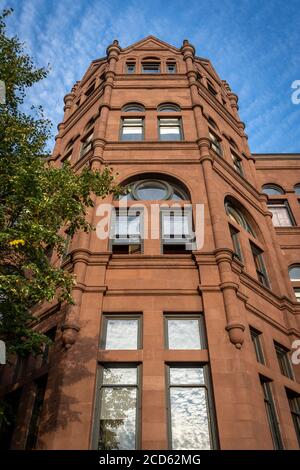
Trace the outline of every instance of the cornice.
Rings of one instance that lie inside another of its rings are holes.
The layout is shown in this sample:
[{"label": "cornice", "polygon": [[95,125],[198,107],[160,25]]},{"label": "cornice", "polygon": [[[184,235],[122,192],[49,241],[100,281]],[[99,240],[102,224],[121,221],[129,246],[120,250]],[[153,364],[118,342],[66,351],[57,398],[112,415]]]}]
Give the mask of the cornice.
[{"label": "cornice", "polygon": [[159,296],[197,296],[200,300],[201,298],[199,295],[198,289],[107,289],[105,296],[154,296],[152,295]]}]

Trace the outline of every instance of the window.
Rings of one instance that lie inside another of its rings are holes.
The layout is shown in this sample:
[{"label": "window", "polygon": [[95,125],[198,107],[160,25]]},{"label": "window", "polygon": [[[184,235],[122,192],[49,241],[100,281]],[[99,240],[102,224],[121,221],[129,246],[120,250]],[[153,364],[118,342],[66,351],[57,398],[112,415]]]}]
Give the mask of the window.
[{"label": "window", "polygon": [[223,154],[222,148],[221,145],[220,140],[214,133],[209,130],[209,136],[211,144],[211,148],[220,156],[224,155]]},{"label": "window", "polygon": [[265,361],[262,346],[260,336],[261,338],[261,332],[251,327],[250,328],[250,332],[251,338],[256,356],[257,361],[262,364],[265,364]]},{"label": "window", "polygon": [[300,282],[300,264],[296,265],[294,265],[289,268],[289,276],[291,281],[296,281]]},{"label": "window", "polygon": [[213,418],[212,403],[211,396],[209,392],[209,385],[208,366],[194,365],[170,365],[167,370],[168,374],[169,404],[169,419],[170,427],[169,431],[170,447],[175,450],[204,450],[214,448],[216,444],[213,432],[212,422]]},{"label": "window", "polygon": [[268,195],[269,196],[280,195],[284,194],[284,192],[282,188],[277,185],[273,184],[267,184],[262,187],[262,191],[263,193]]},{"label": "window", "polygon": [[128,62],[130,61],[126,62],[126,73],[129,74],[134,74],[136,70],[136,65],[134,61],[130,62]]},{"label": "window", "polygon": [[122,107],[122,112],[145,112],[145,110],[144,106],[138,103],[129,103]]},{"label": "window", "polygon": [[35,381],[35,397],[31,416],[27,438],[26,445],[26,450],[32,450],[36,448],[36,445],[38,436],[41,414],[43,407],[45,394],[47,383],[47,375],[40,378]]},{"label": "window", "polygon": [[274,342],[274,345],[279,365],[282,374],[287,377],[294,380],[294,376],[292,367],[289,355],[289,350],[283,346],[276,342]]},{"label": "window", "polygon": [[239,225],[254,237],[256,237],[255,233],[252,227],[245,216],[243,214],[240,210],[229,201],[225,201],[225,209],[228,216],[232,221]]},{"label": "window", "polygon": [[296,299],[297,302],[300,303],[300,288],[294,288],[294,291]]},{"label": "window", "polygon": [[231,225],[229,224],[230,233],[233,245],[234,252],[234,256],[240,261],[243,262],[243,260],[241,248],[239,238],[239,231]]},{"label": "window", "polygon": [[46,343],[44,346],[44,348],[42,356],[42,366],[46,365],[49,361],[50,355],[53,348],[56,335],[57,328],[56,326],[52,328],[45,333],[44,333],[47,338],[52,342],[50,343]]},{"label": "window", "polygon": [[289,403],[291,413],[293,422],[295,429],[296,434],[299,445],[300,447],[300,395],[299,395],[294,392],[290,390],[286,390],[287,396]]},{"label": "window", "polygon": [[101,385],[98,396],[98,405],[100,409],[100,413],[98,413],[98,424],[96,422],[97,450],[133,450],[138,448],[138,419],[139,393],[139,366],[133,365],[119,365],[106,365],[102,367],[101,374]]},{"label": "window", "polygon": [[156,74],[160,73],[160,62],[156,61],[151,62],[151,61],[147,62],[142,62],[142,73],[147,74]]},{"label": "window", "polygon": [[218,127],[215,121],[210,117],[208,117],[207,121],[210,126],[214,129],[218,130]]},{"label": "window", "polygon": [[169,61],[171,62],[167,62],[166,67],[167,65],[167,73],[171,74],[175,74],[177,70],[176,69],[176,64],[177,63]]},{"label": "window", "polygon": [[103,349],[112,350],[135,350],[141,347],[141,330],[140,325],[141,319],[139,315],[104,315],[102,345]]},{"label": "window", "polygon": [[160,140],[169,141],[175,141],[182,140],[183,136],[182,135],[181,118],[160,118],[158,119],[159,125],[159,136]]},{"label": "window", "polygon": [[235,153],[231,152],[232,159],[234,168],[236,172],[240,174],[242,176],[244,176],[242,164],[242,159],[238,156]]},{"label": "window", "polygon": [[180,112],[180,106],[176,105],[178,104],[170,103],[162,103],[157,107],[157,111],[160,112]]},{"label": "window", "polygon": [[142,179],[128,185],[125,190],[125,194],[122,195],[118,198],[121,200],[173,200],[177,201],[182,200],[188,200],[190,199],[186,191],[177,184],[162,180],[158,179]]},{"label": "window", "polygon": [[214,96],[216,97],[217,96],[217,92],[211,82],[207,81],[207,88],[210,93]]},{"label": "window", "polygon": [[273,214],[272,221],[274,226],[277,227],[287,227],[292,226],[295,224],[294,223],[290,209],[287,201],[282,200],[274,201],[273,200],[268,202],[268,208],[272,213]]},{"label": "window", "polygon": [[294,186],[294,190],[296,195],[300,195],[300,184],[297,184]]},{"label": "window", "polygon": [[237,144],[236,143],[230,136],[228,139],[230,145],[236,150],[238,150]]},{"label": "window", "polygon": [[269,380],[263,377],[260,377],[261,384],[263,393],[266,412],[270,429],[273,445],[275,450],[283,450],[283,445],[280,433],[279,425],[276,411],[272,392],[271,387]]},{"label": "window", "polygon": [[164,254],[181,253],[190,252],[193,248],[193,241],[192,214],[192,210],[185,208],[185,210],[180,208],[176,209],[170,209],[166,208],[161,210],[162,236],[162,250]]},{"label": "window", "polygon": [[88,97],[92,95],[92,94],[95,89],[95,81],[93,81],[93,82],[88,88],[85,93],[86,97]]},{"label": "window", "polygon": [[181,315],[176,314],[176,315],[165,315],[166,333],[166,345],[167,349],[182,350],[189,350],[206,349],[206,344],[204,320],[203,315],[188,315],[190,314]]},{"label": "window", "polygon": [[113,253],[128,254],[141,253],[141,212],[135,208],[129,209],[118,209],[112,212],[111,238],[112,248]]},{"label": "window", "polygon": [[121,131],[121,140],[124,141],[139,141],[143,140],[144,137],[143,126],[144,121],[143,118],[122,118]]},{"label": "window", "polygon": [[74,142],[72,138],[68,143],[65,148],[64,153],[62,160],[64,162],[68,161],[69,162],[71,161],[73,149]]},{"label": "window", "polygon": [[263,253],[257,246],[250,242],[252,252],[255,265],[256,269],[257,276],[260,283],[266,287],[270,288],[270,285],[267,274],[264,262],[262,253]]}]

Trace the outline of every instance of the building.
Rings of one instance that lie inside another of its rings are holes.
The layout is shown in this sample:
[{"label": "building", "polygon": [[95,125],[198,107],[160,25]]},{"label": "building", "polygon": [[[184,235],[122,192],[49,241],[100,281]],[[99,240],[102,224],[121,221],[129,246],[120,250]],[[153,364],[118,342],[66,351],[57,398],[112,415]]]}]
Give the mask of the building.
[{"label": "building", "polygon": [[[297,364],[300,330],[300,154],[252,155],[249,149],[244,125],[238,114],[238,99],[226,81],[220,79],[209,60],[196,56],[194,48],[186,39],[180,49],[150,36],[124,49],[115,41],[107,49],[107,56],[92,62],[85,75],[65,97],[64,120],[59,126],[52,161],[58,165],[67,158],[77,171],[86,164],[97,170],[108,164],[118,172],[120,184],[131,190],[116,200],[97,201],[96,208],[103,202],[118,207],[121,201],[137,208],[134,213],[125,208],[116,210],[112,223],[116,230],[110,239],[100,239],[96,232],[76,236],[70,243],[64,267],[77,273],[77,283],[73,292],[75,306],[47,305],[37,312],[40,330],[47,333],[54,341],[41,358],[7,368],[4,374],[6,399],[17,409],[16,424],[2,432],[2,447],[38,449],[208,449],[298,449],[300,442],[300,368]],[[204,226],[204,245],[194,245],[190,239],[192,218],[195,227],[198,205]],[[142,230],[154,204],[158,208],[159,228],[157,236],[147,237]],[[96,225],[102,219],[95,210],[88,213],[88,219]],[[181,208],[192,203],[192,209],[185,212]]]}]

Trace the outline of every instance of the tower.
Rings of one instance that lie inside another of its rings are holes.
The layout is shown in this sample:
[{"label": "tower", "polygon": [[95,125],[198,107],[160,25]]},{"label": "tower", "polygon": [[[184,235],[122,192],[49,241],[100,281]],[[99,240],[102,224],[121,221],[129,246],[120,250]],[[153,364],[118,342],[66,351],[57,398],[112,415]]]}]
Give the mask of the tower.
[{"label": "tower", "polygon": [[[299,290],[300,252],[297,240],[300,210],[296,195],[299,184],[299,156],[251,155],[244,126],[238,114],[238,99],[226,81],[220,79],[209,60],[196,56],[194,47],[185,39],[180,49],[150,36],[124,49],[115,40],[107,49],[106,57],[93,61],[84,76],[65,97],[64,117],[59,126],[51,162],[57,166],[67,159],[77,172],[86,165],[100,170],[109,164],[118,174],[118,178],[125,191],[118,199],[95,200],[95,209],[87,211],[88,220],[96,226],[101,220],[103,203],[115,207],[108,238],[99,238],[99,231],[74,236],[62,265],[76,274],[77,282],[73,289],[74,306],[48,305],[36,312],[39,322],[38,328],[54,339],[54,345],[38,360],[31,359],[19,377],[11,370],[6,371],[7,391],[19,390],[18,421],[11,440],[13,448],[72,449],[169,449],[244,449],[299,448],[300,412],[299,366],[292,363],[290,356],[293,343],[300,335],[298,295]],[[198,223],[200,227],[196,246],[191,234]],[[152,232],[155,216],[158,223]]]}]

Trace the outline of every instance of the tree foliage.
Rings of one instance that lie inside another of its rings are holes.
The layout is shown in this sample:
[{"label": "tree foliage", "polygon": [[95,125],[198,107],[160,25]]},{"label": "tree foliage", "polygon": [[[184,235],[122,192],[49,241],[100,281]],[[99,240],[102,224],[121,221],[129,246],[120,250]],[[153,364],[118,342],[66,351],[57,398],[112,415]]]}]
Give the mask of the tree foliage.
[{"label": "tree foliage", "polygon": [[50,166],[46,149],[48,139],[50,135],[50,123],[45,119],[41,107],[29,113],[24,112],[23,106],[26,90],[47,76],[47,70],[43,68],[36,68],[32,60],[24,50],[24,46],[17,37],[7,37],[5,21],[12,10],[4,10],[0,17],[0,79],[6,83],[6,103],[0,106],[0,313],[0,337],[6,341],[8,351],[22,355],[39,352],[45,337],[32,329],[33,317],[31,311],[32,306],[56,298],[61,301],[72,302],[71,291],[75,280],[72,274],[56,266],[50,265],[47,249],[55,249],[62,257],[64,249],[66,233],[72,236],[80,230],[89,231],[93,228],[86,222],[86,209],[93,206],[93,195],[102,196],[117,191],[112,170],[106,167],[102,172],[86,169],[76,174],[68,163],[58,169]]}]

